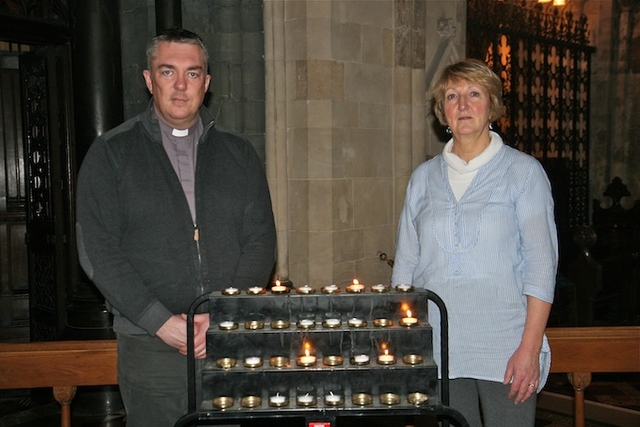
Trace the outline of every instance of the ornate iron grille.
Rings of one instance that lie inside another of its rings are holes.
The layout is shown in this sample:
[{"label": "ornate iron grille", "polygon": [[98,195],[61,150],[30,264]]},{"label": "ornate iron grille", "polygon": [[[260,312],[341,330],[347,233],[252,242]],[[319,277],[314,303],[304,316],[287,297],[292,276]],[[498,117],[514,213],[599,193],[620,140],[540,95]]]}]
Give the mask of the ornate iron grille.
[{"label": "ornate iron grille", "polygon": [[588,44],[586,16],[576,20],[569,11],[563,15],[556,11],[547,14],[539,7],[528,7],[524,1],[468,0],[467,56],[485,61],[503,79],[503,94],[507,113],[497,124],[507,143],[538,158],[545,168],[552,184],[556,206],[556,220],[560,231],[566,231],[588,222],[588,207],[589,99],[591,55],[594,49]]}]

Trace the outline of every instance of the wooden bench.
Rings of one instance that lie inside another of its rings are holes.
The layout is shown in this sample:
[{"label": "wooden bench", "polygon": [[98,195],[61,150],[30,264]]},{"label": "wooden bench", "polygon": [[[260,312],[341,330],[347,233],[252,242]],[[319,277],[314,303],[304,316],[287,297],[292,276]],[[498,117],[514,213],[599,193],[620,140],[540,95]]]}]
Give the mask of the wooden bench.
[{"label": "wooden bench", "polygon": [[[117,385],[117,352],[115,340],[99,341],[69,341],[8,344],[0,344],[0,389],[11,389],[52,387],[54,396],[61,406],[61,427],[71,427],[70,406],[78,386],[103,385]],[[570,381],[575,391],[575,427],[584,427],[584,390],[591,382],[591,374],[595,372],[640,372],[640,327],[586,327],[582,328],[548,328],[547,333],[552,351],[551,373],[568,373]]]},{"label": "wooden bench", "polygon": [[95,341],[66,341],[0,344],[0,389],[53,388],[54,397],[61,406],[61,427],[71,427],[70,405],[75,395],[77,386],[117,385],[117,349],[115,340],[97,340]]}]

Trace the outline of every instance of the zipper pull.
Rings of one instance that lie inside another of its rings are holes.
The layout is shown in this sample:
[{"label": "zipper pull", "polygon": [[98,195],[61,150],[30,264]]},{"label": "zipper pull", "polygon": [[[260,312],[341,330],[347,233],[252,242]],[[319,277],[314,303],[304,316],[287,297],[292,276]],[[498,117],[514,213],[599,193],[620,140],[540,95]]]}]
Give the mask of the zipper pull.
[{"label": "zipper pull", "polygon": [[199,230],[196,226],[194,229],[194,241],[198,242],[199,240]]}]

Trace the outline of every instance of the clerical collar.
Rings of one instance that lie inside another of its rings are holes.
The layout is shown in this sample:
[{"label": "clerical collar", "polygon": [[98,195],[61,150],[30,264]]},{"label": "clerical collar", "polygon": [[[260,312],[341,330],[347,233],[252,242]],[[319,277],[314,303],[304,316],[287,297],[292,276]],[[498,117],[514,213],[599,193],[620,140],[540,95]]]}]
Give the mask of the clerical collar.
[{"label": "clerical collar", "polygon": [[176,137],[184,137],[189,135],[189,128],[181,130],[179,129],[175,129],[175,127],[172,131],[172,135]]}]

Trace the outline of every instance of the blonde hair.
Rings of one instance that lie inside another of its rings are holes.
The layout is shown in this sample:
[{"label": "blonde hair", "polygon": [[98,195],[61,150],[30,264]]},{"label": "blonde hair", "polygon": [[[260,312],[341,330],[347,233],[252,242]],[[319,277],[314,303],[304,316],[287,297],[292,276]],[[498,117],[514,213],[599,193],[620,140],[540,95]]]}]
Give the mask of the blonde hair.
[{"label": "blonde hair", "polygon": [[482,61],[474,59],[466,59],[450,65],[443,69],[431,84],[430,94],[434,113],[442,125],[447,125],[444,113],[444,107],[445,93],[449,83],[465,80],[479,85],[485,89],[489,95],[490,99],[490,110],[489,121],[494,121],[501,117],[504,113],[504,107],[502,97],[502,82],[498,76]]}]

